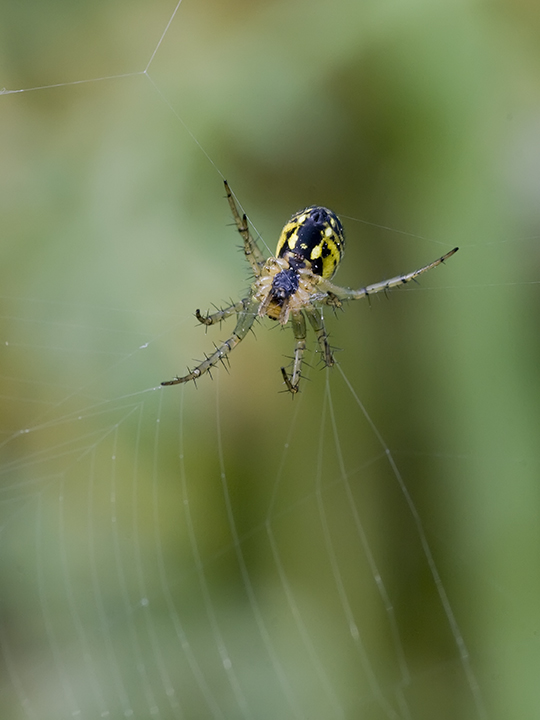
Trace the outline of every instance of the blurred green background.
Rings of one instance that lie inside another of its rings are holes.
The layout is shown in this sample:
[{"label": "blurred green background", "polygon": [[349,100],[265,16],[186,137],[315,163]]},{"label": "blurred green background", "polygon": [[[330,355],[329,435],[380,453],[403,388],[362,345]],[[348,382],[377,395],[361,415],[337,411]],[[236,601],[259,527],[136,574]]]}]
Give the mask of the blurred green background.
[{"label": "blurred green background", "polygon": [[[540,713],[539,436],[540,12],[531,0],[493,2],[183,1],[160,44],[176,2],[24,0],[0,5],[0,85],[2,252],[1,375],[0,716],[36,720],[82,717],[381,719],[534,718]],[[263,324],[232,355],[230,368],[191,386],[154,390],[228,335],[233,323],[207,332],[196,326],[192,311],[242,297],[249,280],[223,194],[225,176],[271,253],[288,216],[303,206],[322,203],[343,217],[348,249],[336,282],[357,287],[421,266],[459,244],[460,252],[416,286],[349,307],[327,321],[348,386],[337,367],[327,377],[314,358],[300,398],[281,394],[280,366],[293,347],[292,335]],[[412,497],[459,631],[453,629],[399,478]],[[355,400],[360,397],[384,443],[380,443]],[[379,571],[388,603],[380,595]]]}]

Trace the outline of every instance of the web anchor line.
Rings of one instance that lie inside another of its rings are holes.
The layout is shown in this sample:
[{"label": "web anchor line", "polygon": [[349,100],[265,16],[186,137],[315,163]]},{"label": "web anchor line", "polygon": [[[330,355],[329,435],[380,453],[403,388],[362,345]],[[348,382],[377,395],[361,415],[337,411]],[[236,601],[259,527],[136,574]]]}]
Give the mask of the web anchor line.
[{"label": "web anchor line", "polygon": [[462,667],[473,698],[479,720],[488,720],[488,715],[477,678],[472,668],[470,656],[462,633],[453,610],[429,544],[422,520],[389,448],[339,364],[337,364],[340,373],[350,392],[365,418],[384,450],[390,466],[411,513],[431,575],[457,647]]}]

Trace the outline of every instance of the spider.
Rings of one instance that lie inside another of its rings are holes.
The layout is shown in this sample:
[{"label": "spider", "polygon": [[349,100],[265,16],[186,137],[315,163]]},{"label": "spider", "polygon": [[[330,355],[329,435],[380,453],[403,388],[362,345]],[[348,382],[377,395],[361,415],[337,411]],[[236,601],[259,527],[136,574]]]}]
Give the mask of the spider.
[{"label": "spider", "polygon": [[160,384],[167,386],[196,380],[226,358],[229,354],[244,338],[257,318],[268,317],[285,326],[290,319],[296,342],[291,373],[281,366],[281,371],[286,390],[294,395],[298,392],[306,343],[306,317],[315,332],[324,364],[331,367],[335,362],[320,307],[326,305],[335,309],[341,307],[343,301],[360,299],[407,283],[440,264],[457,252],[457,247],[434,261],[412,272],[355,290],[334,285],[331,281],[343,257],[345,241],[342,225],[337,216],[326,207],[312,206],[295,213],[284,227],[278,241],[275,256],[265,259],[250,233],[246,215],[241,215],[228,185],[225,180],[226,194],[237,229],[243,240],[243,250],[255,277],[247,297],[214,313],[202,315],[198,308],[195,312],[196,319],[205,326],[213,325],[236,313],[237,321],[231,337],[216,348],[214,352],[186,375]]}]

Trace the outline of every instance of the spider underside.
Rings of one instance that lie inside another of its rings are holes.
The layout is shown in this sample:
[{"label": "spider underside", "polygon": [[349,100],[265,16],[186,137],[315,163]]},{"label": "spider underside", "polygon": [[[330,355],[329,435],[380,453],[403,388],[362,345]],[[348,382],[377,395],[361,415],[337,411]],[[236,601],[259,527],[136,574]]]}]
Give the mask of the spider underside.
[{"label": "spider underside", "polygon": [[283,366],[281,370],[286,390],[293,394],[298,393],[306,341],[306,317],[315,332],[322,361],[327,366],[333,366],[335,361],[321,311],[322,306],[341,307],[343,301],[356,300],[403,285],[442,263],[456,252],[457,247],[434,261],[414,271],[355,290],[334,285],[331,280],[343,256],[345,240],[341,223],[335,214],[326,208],[314,206],[296,213],[282,230],[275,255],[265,259],[251,235],[245,213],[241,215],[228,185],[225,180],[226,193],[236,227],[242,238],[244,254],[254,274],[254,279],[247,297],[212,314],[202,315],[199,309],[194,313],[198,321],[207,326],[218,323],[232,315],[237,314],[236,326],[230,338],[218,346],[214,352],[187,374],[161,383],[166,386],[197,380],[220,362],[224,362],[232,350],[241,342],[252,327],[256,319],[267,316],[284,326],[290,321],[296,342],[290,374]]}]

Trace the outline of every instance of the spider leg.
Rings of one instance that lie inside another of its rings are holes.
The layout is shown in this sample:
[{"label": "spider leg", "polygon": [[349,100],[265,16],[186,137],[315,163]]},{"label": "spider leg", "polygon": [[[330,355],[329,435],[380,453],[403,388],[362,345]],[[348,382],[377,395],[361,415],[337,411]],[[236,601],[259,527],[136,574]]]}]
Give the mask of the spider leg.
[{"label": "spider leg", "polygon": [[173,380],[161,382],[161,385],[168,386],[186,382],[197,379],[210,370],[220,362],[224,361],[232,350],[237,346],[250,330],[257,315],[258,302],[251,299],[245,304],[241,303],[241,312],[239,313],[237,323],[231,337],[216,348],[215,352],[209,356],[195,368],[186,375],[181,377],[176,376]]},{"label": "spider leg", "polygon": [[394,277],[388,280],[383,281],[355,290],[340,287],[324,279],[319,282],[318,286],[325,295],[314,298],[320,302],[331,305],[337,305],[336,300],[355,300],[394,288],[405,284],[416,279],[420,275],[438,266],[457,252],[458,248],[455,248],[436,260],[410,273]]},{"label": "spider leg", "polygon": [[256,277],[260,277],[261,269],[265,263],[265,259],[262,253],[256,244],[250,233],[246,215],[244,214],[241,215],[226,180],[224,182],[227,198],[237,229],[243,239],[245,256],[251,267]]},{"label": "spider leg", "polygon": [[302,362],[306,344],[306,327],[305,320],[303,312],[291,312],[291,322],[296,342],[293,363],[293,370],[290,378],[283,366],[281,372],[288,391],[294,394],[298,392],[301,375]]},{"label": "spider leg", "polygon": [[304,309],[310,323],[316,335],[325,365],[329,367],[334,365],[334,359],[332,351],[328,341],[328,336],[321,311],[313,306],[309,306]]},{"label": "spider leg", "polygon": [[195,315],[198,321],[204,325],[209,326],[220,322],[235,313],[239,313],[245,308],[245,302],[243,300],[224,308],[214,313],[203,316],[198,308],[195,312]]}]

